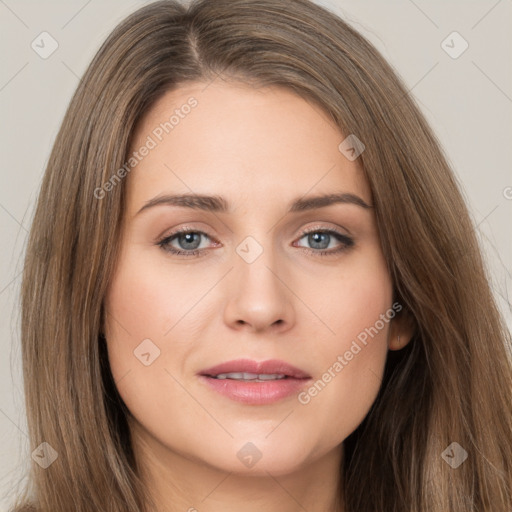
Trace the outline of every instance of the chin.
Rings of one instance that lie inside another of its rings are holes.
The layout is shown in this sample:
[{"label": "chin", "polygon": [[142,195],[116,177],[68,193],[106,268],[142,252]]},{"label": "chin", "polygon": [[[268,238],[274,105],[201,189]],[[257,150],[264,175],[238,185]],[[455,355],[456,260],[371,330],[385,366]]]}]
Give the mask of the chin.
[{"label": "chin", "polygon": [[216,452],[210,452],[208,457],[202,457],[203,462],[222,471],[243,475],[262,476],[268,477],[269,473],[274,476],[290,474],[298,470],[311,458],[300,442],[283,444],[281,440],[274,442],[262,436],[261,440],[254,438],[250,440],[245,439],[241,441],[233,440],[222,448],[220,453]]}]

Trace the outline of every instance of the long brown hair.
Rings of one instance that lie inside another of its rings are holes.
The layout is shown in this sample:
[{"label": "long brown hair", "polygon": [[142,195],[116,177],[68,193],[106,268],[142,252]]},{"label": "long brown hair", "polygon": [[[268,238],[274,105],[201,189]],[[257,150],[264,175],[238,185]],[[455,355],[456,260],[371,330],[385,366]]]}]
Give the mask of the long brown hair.
[{"label": "long brown hair", "polygon": [[[59,457],[45,470],[34,462],[30,476],[39,512],[97,511],[126,512],[148,510],[149,497],[143,487],[133,455],[126,418],[129,413],[119,397],[109,369],[104,340],[99,336],[104,318],[103,301],[118,254],[126,180],[122,180],[99,200],[95,192],[126,162],[132,134],[142,115],[166,92],[192,81],[208,82],[220,76],[260,86],[283,86],[323,108],[346,136],[353,133],[366,145],[361,160],[372,191],[382,248],[394,285],[395,297],[414,320],[417,332],[405,349],[389,354],[380,393],[362,424],[345,441],[345,456],[340,475],[345,512],[455,512],[512,511],[512,366],[507,347],[511,339],[495,304],[467,208],[437,139],[398,76],[370,43],[337,16],[308,0],[198,0],[188,7],[171,0],[151,3],[126,18],[105,41],[85,73],[70,104],[52,150],[41,187],[26,254],[22,288],[22,351],[27,414],[32,449],[46,441]],[[455,441],[469,454],[467,460],[455,469],[441,455]]]}]

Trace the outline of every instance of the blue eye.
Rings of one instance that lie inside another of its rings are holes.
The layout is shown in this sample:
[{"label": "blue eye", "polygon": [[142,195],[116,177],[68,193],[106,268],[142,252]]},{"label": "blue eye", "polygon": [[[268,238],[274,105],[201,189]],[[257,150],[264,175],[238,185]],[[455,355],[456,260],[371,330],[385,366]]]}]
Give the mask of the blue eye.
[{"label": "blue eye", "polygon": [[[329,230],[316,229],[303,232],[299,240],[306,237],[309,244],[311,244],[311,248],[300,246],[296,246],[315,255],[334,255],[348,249],[354,245],[354,241],[348,236],[334,230]],[[190,257],[206,253],[205,248],[200,248],[201,242],[201,237],[211,238],[207,234],[201,231],[185,228],[177,231],[157,242],[158,246],[168,253]],[[337,240],[341,245],[336,248],[328,248],[333,240]],[[179,244],[179,249],[170,244],[175,241]]]},{"label": "blue eye", "polygon": [[[207,234],[201,231],[192,230],[185,228],[174,233],[166,237],[157,244],[167,252],[178,255],[192,256],[201,253],[203,249],[198,249],[201,241],[201,235],[209,238]],[[171,244],[176,239],[183,250],[175,248]]]},{"label": "blue eye", "polygon": [[[299,240],[306,237],[308,242],[314,250],[314,254],[323,255],[321,256],[337,254],[353,246],[355,242],[350,237],[334,230],[325,230],[315,229],[310,231],[304,232]],[[334,239],[341,243],[341,246],[334,249],[326,250]],[[312,251],[308,248],[303,248],[310,252]]]}]

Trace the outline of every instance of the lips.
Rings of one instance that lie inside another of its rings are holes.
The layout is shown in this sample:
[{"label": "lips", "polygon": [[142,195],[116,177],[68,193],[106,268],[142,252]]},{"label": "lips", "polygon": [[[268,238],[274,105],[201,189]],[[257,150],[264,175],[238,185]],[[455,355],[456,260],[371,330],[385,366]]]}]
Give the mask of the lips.
[{"label": "lips", "polygon": [[200,374],[209,377],[216,377],[220,375],[231,374],[238,374],[243,373],[255,375],[282,375],[287,378],[302,379],[307,379],[311,377],[305,372],[283,361],[277,360],[270,360],[259,362],[247,359],[241,359],[237,360],[229,361],[201,371]]},{"label": "lips", "polygon": [[267,405],[281,400],[299,392],[310,382],[311,378],[306,372],[283,361],[277,360],[269,360],[261,362],[247,359],[238,359],[240,360],[229,361],[201,371],[198,375],[200,379],[208,388],[231,400],[249,405]]}]

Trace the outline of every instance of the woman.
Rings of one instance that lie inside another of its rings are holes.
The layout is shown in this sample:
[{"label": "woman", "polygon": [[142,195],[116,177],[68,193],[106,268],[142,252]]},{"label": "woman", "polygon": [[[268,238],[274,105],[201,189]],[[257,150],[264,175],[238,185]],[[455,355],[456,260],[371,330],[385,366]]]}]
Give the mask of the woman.
[{"label": "woman", "polygon": [[333,14],[306,0],[202,0],[187,8],[174,1],[155,2],[135,12],[113,31],[91,63],[70,104],[46,169],[27,250],[22,292],[22,346],[28,421],[33,448],[33,497],[21,500],[17,510],[59,511],[171,511],[266,510],[350,512],[355,511],[509,511],[512,506],[512,376],[508,335],[494,303],[469,214],[436,138],[393,70],[367,41]]}]

